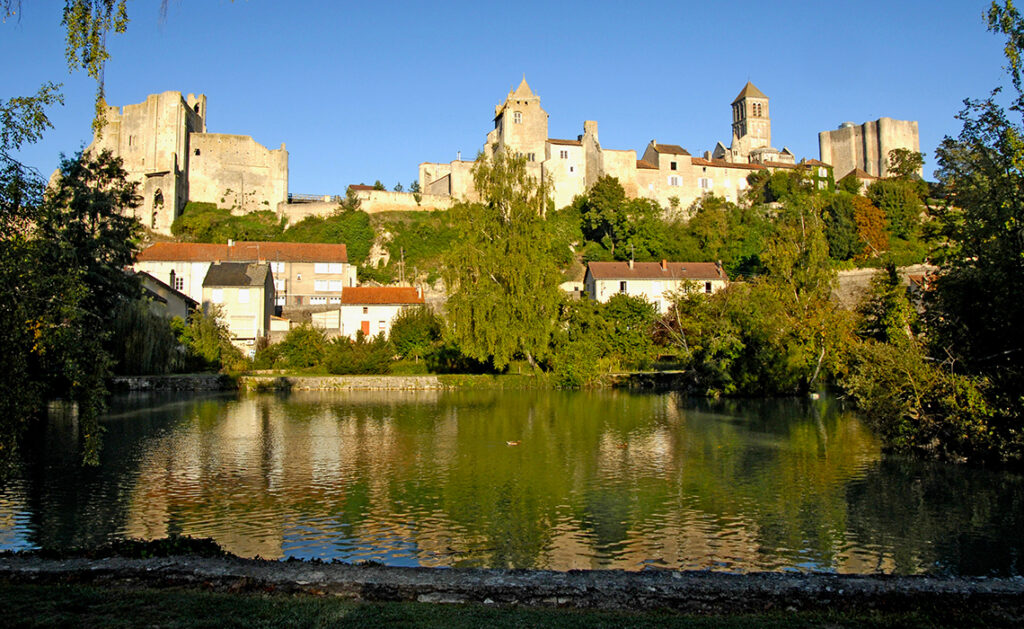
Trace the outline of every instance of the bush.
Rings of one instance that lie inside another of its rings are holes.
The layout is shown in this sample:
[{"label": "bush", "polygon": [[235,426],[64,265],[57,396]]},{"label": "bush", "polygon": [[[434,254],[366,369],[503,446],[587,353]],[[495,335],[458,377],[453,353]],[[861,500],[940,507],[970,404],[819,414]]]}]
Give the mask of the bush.
[{"label": "bush", "polygon": [[349,260],[355,264],[362,263],[366,258],[376,237],[368,214],[358,209],[339,209],[329,217],[308,217],[289,227],[283,234],[283,239],[290,242],[304,242],[346,244]]},{"label": "bush", "polygon": [[[276,354],[276,358],[271,364],[276,368],[305,369],[321,365],[325,360],[329,343],[325,331],[309,324],[303,324],[288,333],[284,340],[277,344],[276,350],[266,350]],[[260,364],[265,364],[268,360],[262,357]]]},{"label": "bush", "polygon": [[190,317],[187,325],[178,324],[177,330],[179,340],[188,350],[186,361],[186,370],[217,370],[240,371],[245,369],[245,359],[240,350],[231,343],[228,328],[221,320],[222,312],[219,306],[213,305],[206,311],[195,311]]},{"label": "bush", "polygon": [[393,350],[390,344],[382,334],[369,340],[360,330],[354,342],[346,337],[339,337],[332,340],[326,349],[325,364],[330,374],[384,374],[389,373]]},{"label": "bush", "polygon": [[273,211],[265,210],[235,215],[228,209],[219,208],[211,203],[189,202],[181,215],[171,225],[172,234],[184,241],[211,243],[224,243],[230,240],[271,241],[280,239],[283,232],[284,219],[279,219]]},{"label": "bush", "polygon": [[439,316],[425,306],[403,309],[394,319],[391,326],[390,339],[396,353],[404,358],[411,358],[417,361],[429,354],[441,337],[442,322]]}]

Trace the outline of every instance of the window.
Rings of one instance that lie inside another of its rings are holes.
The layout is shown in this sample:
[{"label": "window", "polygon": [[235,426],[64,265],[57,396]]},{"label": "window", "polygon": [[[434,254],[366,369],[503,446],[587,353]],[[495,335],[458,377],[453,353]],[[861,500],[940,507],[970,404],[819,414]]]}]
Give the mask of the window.
[{"label": "window", "polygon": [[823,178],[827,177],[827,169],[823,167],[819,167],[818,170],[818,176]]},{"label": "window", "polygon": [[329,290],[329,282],[326,280],[314,280],[314,290],[317,292],[325,292]]},{"label": "window", "polygon": [[527,154],[527,161],[532,162],[536,161],[535,160],[535,153],[531,153],[533,152]]},{"label": "window", "polygon": [[672,175],[674,176],[668,176],[668,184],[671,186],[679,186],[680,184],[680,180],[679,176]]},{"label": "window", "polygon": [[569,172],[572,173],[574,172],[574,166],[570,166],[569,168]]},{"label": "window", "polygon": [[386,328],[386,322],[382,320],[378,322],[379,324],[378,328],[380,333],[384,333]]},{"label": "window", "polygon": [[174,284],[173,288],[179,291],[183,291],[185,282],[183,277],[178,276],[174,278]]},{"label": "window", "polygon": [[627,282],[625,281],[620,281],[619,286],[619,292],[622,293],[626,293],[627,291]]},{"label": "window", "polygon": [[249,289],[238,289],[237,295],[237,299],[238,303],[249,303],[250,299],[250,293]]},{"label": "window", "polygon": [[276,274],[285,272],[285,263],[281,262],[271,262],[270,264],[272,272]]},{"label": "window", "polygon": [[522,113],[518,111],[514,111],[516,112],[513,112],[513,122],[516,124],[520,124],[522,121]]},{"label": "window", "polygon": [[329,291],[334,292],[341,292],[343,288],[343,280],[330,280],[328,284],[329,284]]},{"label": "window", "polygon": [[712,282],[708,281],[709,282],[705,282],[705,293],[711,293],[712,291]]},{"label": "window", "polygon": [[194,151],[194,155],[196,156],[200,156],[201,153],[199,148],[196,148]]},{"label": "window", "polygon": [[339,274],[344,272],[344,263],[329,263],[328,267],[330,273],[334,273]]},{"label": "window", "polygon": [[709,178],[699,178],[699,187],[702,189],[709,189],[713,188],[713,180]]},{"label": "window", "polygon": [[275,305],[280,306],[284,306],[285,304],[285,297],[284,297],[279,296],[275,298]]},{"label": "window", "polygon": [[340,302],[340,298],[338,297],[330,297],[329,299],[329,303],[334,304],[339,304]]},{"label": "window", "polygon": [[329,272],[329,263],[314,263],[314,272],[318,274],[325,274]]},{"label": "window", "polygon": [[367,313],[368,315],[368,308],[369,307],[366,306],[362,307],[362,314],[366,315]]},{"label": "window", "polygon": [[677,170],[677,162],[673,161],[671,162],[670,163],[670,170],[674,171]]},{"label": "window", "polygon": [[301,273],[297,273],[299,274],[296,274],[296,279],[297,281],[301,281],[302,280],[302,276]]},{"label": "window", "polygon": [[211,302],[215,304],[219,304],[223,303],[223,289],[218,288],[214,288],[211,292]]},{"label": "window", "polygon": [[560,150],[559,155],[561,159],[567,159],[568,157],[568,151],[566,150]]},{"label": "window", "polygon": [[323,305],[327,303],[327,297],[311,297],[309,303],[312,305]]},{"label": "window", "polygon": [[284,291],[286,284],[286,280],[282,279],[274,279],[274,286],[276,291]]}]

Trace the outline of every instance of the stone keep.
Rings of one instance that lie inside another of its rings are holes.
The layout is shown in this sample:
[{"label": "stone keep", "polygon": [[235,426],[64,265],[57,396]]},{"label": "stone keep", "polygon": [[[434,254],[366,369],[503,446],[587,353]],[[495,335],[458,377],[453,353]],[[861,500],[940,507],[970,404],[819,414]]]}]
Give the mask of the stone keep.
[{"label": "stone keep", "polygon": [[883,117],[877,120],[857,125],[851,122],[844,122],[837,130],[819,132],[820,161],[833,164],[836,180],[841,179],[858,167],[874,177],[885,177],[888,172],[888,155],[891,150],[902,148],[916,152],[920,150],[918,127],[917,121],[896,120],[888,117]]},{"label": "stone keep", "polygon": [[206,95],[183,97],[180,91],[169,91],[149,96],[143,103],[106,108],[106,124],[88,148],[89,152],[108,150],[121,159],[130,179],[138,182],[142,203],[133,212],[143,225],[159,233],[169,234],[171,225],[189,201],[210,202],[238,213],[260,210],[277,210],[278,204],[287,202],[288,186],[288,154],[283,143],[279,150],[268,150],[248,136],[206,133]]}]

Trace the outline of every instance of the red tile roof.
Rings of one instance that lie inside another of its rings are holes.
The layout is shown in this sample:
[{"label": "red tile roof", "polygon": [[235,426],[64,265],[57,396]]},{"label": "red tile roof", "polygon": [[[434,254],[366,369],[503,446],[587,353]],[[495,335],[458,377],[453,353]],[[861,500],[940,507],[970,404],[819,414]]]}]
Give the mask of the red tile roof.
[{"label": "red tile roof", "polygon": [[361,305],[366,304],[423,304],[424,300],[415,287],[347,287],[342,290],[341,303]]},{"label": "red tile roof", "polygon": [[557,139],[549,138],[547,141],[552,144],[561,145],[581,146],[582,142],[579,140],[573,140]]},{"label": "red tile roof", "polygon": [[831,167],[831,165],[816,159],[804,159],[801,163],[812,166],[820,166]]},{"label": "red tile roof", "polygon": [[596,279],[661,279],[728,280],[725,271],[715,263],[681,262],[665,262],[664,268],[660,262],[634,262],[631,269],[628,262],[589,262],[587,272]]},{"label": "red tile roof", "polygon": [[351,184],[347,188],[357,191],[371,191],[375,189],[373,185],[357,184]]},{"label": "red tile roof", "polygon": [[636,160],[636,167],[639,169],[653,169],[657,170],[658,168],[657,166],[647,161],[643,160]]},{"label": "red tile roof", "polygon": [[270,261],[293,262],[347,262],[347,249],[345,244],[270,242],[239,241],[232,245],[222,244],[190,243],[156,243],[141,251],[135,259],[139,262],[159,261],[192,262],[232,261],[237,262]]}]

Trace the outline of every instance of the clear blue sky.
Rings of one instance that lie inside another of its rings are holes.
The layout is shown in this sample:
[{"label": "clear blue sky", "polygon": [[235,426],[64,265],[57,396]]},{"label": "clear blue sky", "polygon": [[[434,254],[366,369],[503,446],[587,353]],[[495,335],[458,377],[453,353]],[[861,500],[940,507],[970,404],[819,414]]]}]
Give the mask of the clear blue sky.
[{"label": "clear blue sky", "polygon": [[[818,158],[817,133],[849,120],[858,123],[884,116],[918,120],[928,179],[934,169],[934,150],[944,135],[957,135],[961,126],[954,118],[966,97],[982,97],[1005,81],[1000,38],[987,32],[982,19],[988,0],[805,2],[479,2],[428,3],[249,0],[170,1],[165,20],[160,20],[158,0],[129,1],[129,32],[109,38],[111,58],[106,71],[107,102],[116,106],[144,101],[147,94],[170,90],[208,95],[208,131],[250,135],[271,149],[285,142],[290,154],[290,191],[298,193],[341,193],[349,182],[412,183],[420,162],[474,157],[492,126],[493,108],[525,74],[550,116],[550,136],[575,139],[587,119],[598,120],[602,147],[642,151],[649,140],[679,144],[696,155],[729,138],[730,104],[748,78],[771,98],[773,145],[789,147],[798,157]],[[69,76],[65,64],[60,0],[24,0],[23,16],[0,25],[0,98],[33,93],[44,80],[63,81],[66,104],[50,112],[55,128],[20,157],[48,175],[62,152],[71,154],[89,142],[94,85],[81,71]]]}]

